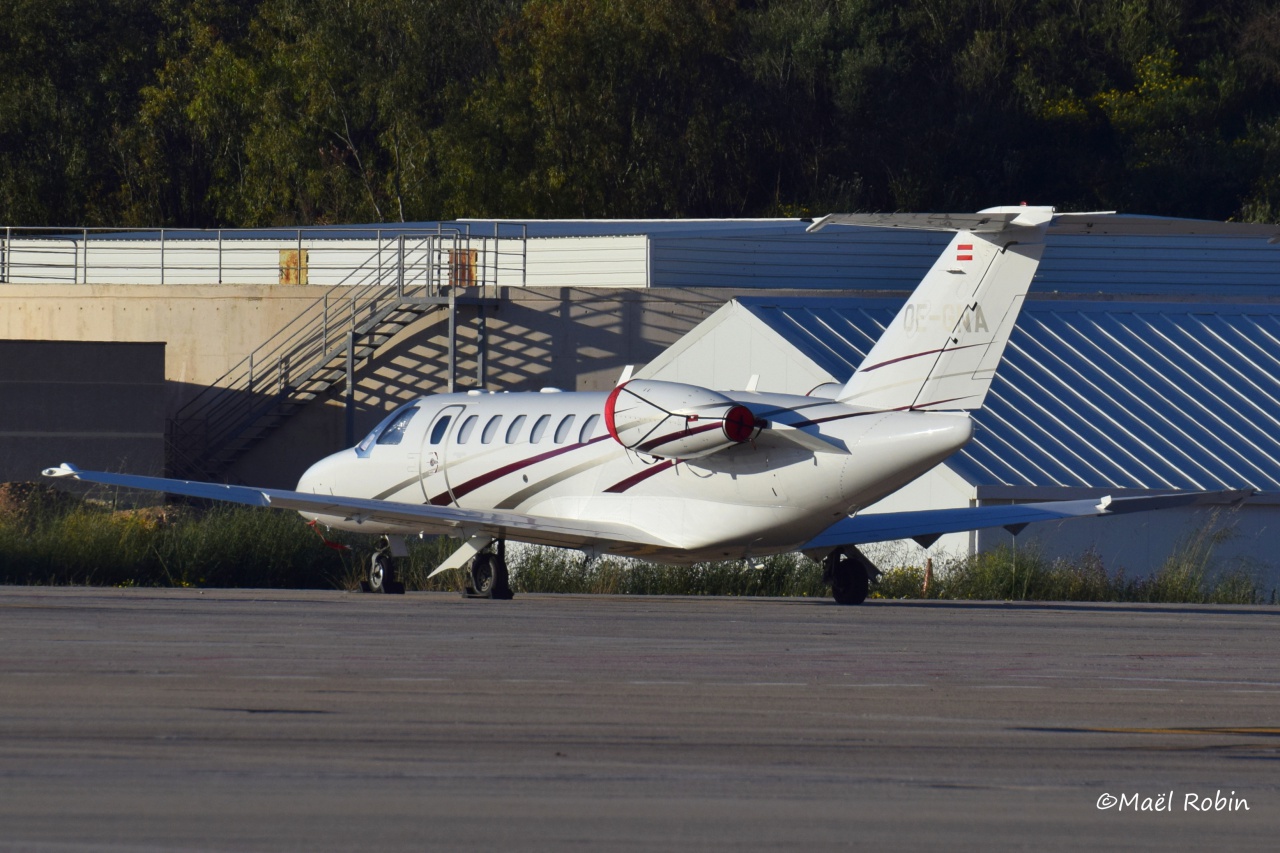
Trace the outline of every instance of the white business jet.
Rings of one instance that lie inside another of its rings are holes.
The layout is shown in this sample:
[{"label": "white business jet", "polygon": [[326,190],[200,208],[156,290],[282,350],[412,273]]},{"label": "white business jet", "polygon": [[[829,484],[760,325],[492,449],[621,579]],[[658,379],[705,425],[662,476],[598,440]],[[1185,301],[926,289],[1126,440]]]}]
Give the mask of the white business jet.
[{"label": "white business jet", "polygon": [[1004,525],[1015,532],[1030,522],[1161,508],[1203,500],[1201,493],[863,515],[861,511],[915,479],[964,446],[973,433],[969,413],[981,408],[1041,256],[1047,232],[1120,234],[1187,233],[1275,236],[1276,228],[1089,214],[1056,214],[1052,208],[1020,206],[960,215],[830,215],[812,224],[810,232],[835,224],[955,231],[955,236],[848,382],[802,394],[712,389],[649,379],[622,381],[610,392],[446,393],[420,399],[392,413],[357,445],[316,462],[291,491],[84,471],[66,463],[45,475],[293,510],[330,527],[382,535],[363,586],[372,591],[401,592],[392,557],[405,556],[405,536],[450,534],[463,544],[432,573],[466,568],[468,595],[510,598],[505,553],[507,540],[678,563],[715,559],[748,559],[797,550],[822,560],[837,603],[863,602],[876,569],[856,548],[860,544],[908,537],[928,546],[944,533]]}]

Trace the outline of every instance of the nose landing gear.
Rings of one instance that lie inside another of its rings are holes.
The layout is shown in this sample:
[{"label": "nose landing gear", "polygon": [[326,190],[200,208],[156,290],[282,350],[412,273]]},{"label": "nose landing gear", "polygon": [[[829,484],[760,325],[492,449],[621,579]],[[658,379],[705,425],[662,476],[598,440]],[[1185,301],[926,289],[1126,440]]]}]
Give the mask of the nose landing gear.
[{"label": "nose landing gear", "polygon": [[369,560],[361,586],[362,591],[369,593],[402,594],[406,591],[404,585],[399,579],[395,567],[395,557],[407,556],[407,550],[401,537],[382,536]]}]

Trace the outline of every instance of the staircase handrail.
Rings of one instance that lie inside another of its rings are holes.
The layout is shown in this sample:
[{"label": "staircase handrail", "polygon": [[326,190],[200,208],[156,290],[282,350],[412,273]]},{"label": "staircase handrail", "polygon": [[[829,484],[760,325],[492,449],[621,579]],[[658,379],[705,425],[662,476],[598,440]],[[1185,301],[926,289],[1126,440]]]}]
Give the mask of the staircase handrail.
[{"label": "staircase handrail", "polygon": [[[420,235],[398,235],[393,239],[396,250],[395,262],[389,265],[372,264],[379,251],[341,283],[330,287],[280,330],[180,408],[170,422],[175,446],[181,443],[180,435],[192,436],[190,425],[199,424],[204,453],[174,447],[185,459],[202,455],[233,437],[244,419],[261,417],[264,401],[267,408],[305,382],[345,349],[348,331],[363,335],[403,303],[412,301],[411,292],[436,297],[448,281],[448,269],[439,262],[443,246],[459,246],[467,236],[439,230]],[[405,264],[406,256],[415,253],[428,259],[425,266]],[[266,402],[256,395],[266,391]]]}]

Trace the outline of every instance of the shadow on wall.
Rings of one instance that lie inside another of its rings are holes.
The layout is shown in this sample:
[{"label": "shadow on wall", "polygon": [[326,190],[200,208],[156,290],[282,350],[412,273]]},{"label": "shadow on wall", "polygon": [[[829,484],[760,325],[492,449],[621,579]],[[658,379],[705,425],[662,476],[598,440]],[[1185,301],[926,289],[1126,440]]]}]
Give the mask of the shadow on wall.
[{"label": "shadow on wall", "polygon": [[[453,390],[532,391],[547,387],[586,391],[610,389],[626,365],[643,366],[712,313],[732,294],[689,291],[598,291],[562,288],[511,291],[497,307],[459,306],[456,321]],[[244,451],[225,473],[228,481],[291,489],[309,464],[358,440],[394,408],[421,397],[449,391],[449,322],[445,311],[435,311],[404,329],[370,358],[357,363],[352,438],[348,436],[345,380],[341,380]],[[264,412],[272,395],[255,395],[253,401],[235,398],[240,407]],[[170,399],[188,399],[197,387],[172,387]],[[199,444],[200,422],[180,425]]]}]

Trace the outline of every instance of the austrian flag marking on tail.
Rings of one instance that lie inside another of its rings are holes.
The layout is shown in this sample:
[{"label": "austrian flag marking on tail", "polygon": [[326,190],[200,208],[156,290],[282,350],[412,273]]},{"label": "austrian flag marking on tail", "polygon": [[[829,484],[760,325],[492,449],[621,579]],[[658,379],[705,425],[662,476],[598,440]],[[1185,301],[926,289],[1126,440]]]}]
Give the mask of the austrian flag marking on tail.
[{"label": "austrian flag marking on tail", "polygon": [[973,244],[958,244],[956,261],[972,261],[974,246]]}]

